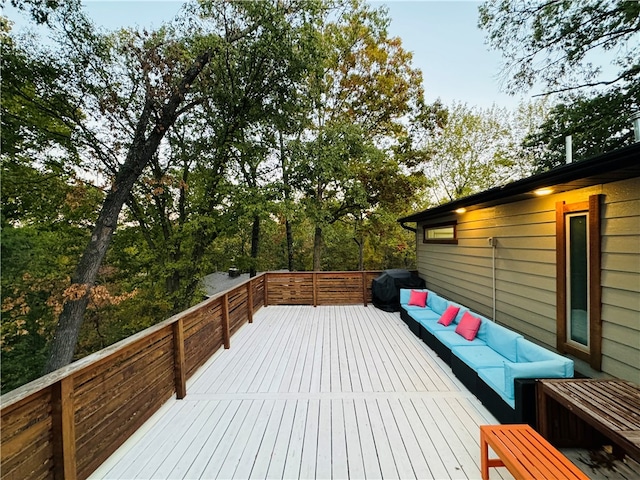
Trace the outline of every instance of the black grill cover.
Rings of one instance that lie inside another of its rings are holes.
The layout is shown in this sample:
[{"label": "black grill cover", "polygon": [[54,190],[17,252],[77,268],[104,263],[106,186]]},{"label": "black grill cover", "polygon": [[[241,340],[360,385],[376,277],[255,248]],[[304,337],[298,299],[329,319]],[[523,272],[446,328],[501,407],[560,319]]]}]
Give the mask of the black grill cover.
[{"label": "black grill cover", "polygon": [[399,269],[390,269],[385,271],[378,277],[372,281],[372,303],[378,308],[385,311],[392,312],[400,311],[399,292],[401,288],[425,288],[425,281],[416,274],[407,270]]}]

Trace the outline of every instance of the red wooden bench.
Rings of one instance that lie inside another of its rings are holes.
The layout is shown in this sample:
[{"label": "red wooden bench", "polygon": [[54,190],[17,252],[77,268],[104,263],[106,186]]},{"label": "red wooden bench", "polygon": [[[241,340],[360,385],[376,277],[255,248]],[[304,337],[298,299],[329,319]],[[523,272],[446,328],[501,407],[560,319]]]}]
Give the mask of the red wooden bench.
[{"label": "red wooden bench", "polygon": [[[480,425],[481,471],[483,480],[489,480],[489,467],[506,467],[515,479],[544,480],[544,479],[589,480],[588,476],[579,469],[560,452],[532,428],[528,425],[514,424],[516,425]],[[499,458],[488,459],[488,447],[492,448]]]}]

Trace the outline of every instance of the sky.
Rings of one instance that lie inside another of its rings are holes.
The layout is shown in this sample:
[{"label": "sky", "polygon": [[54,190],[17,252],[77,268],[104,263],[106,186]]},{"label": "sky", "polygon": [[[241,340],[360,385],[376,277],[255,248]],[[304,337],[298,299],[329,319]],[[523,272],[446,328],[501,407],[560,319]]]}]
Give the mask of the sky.
[{"label": "sky", "polygon": [[[484,33],[477,26],[479,1],[461,0],[435,1],[429,0],[368,0],[375,7],[384,5],[388,8],[391,21],[389,33],[402,39],[403,48],[413,53],[413,66],[422,69],[426,101],[432,102],[439,98],[446,106],[455,101],[487,109],[493,105],[514,109],[521,100],[529,100],[534,91],[521,97],[512,97],[502,92],[500,79],[501,57],[499,52],[489,50],[484,43]],[[85,4],[88,12],[96,23],[109,29],[130,26],[158,27],[162,22],[174,18],[183,2],[172,0],[86,0]],[[8,9],[5,13],[13,20]]]}]

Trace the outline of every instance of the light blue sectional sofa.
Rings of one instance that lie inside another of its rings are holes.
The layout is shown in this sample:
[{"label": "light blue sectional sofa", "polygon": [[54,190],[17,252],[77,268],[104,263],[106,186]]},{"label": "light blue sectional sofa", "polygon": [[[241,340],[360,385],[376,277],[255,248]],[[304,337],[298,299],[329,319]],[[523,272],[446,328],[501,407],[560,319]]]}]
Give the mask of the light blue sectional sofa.
[{"label": "light blue sectional sofa", "polygon": [[[536,417],[535,378],[572,378],[574,374],[573,361],[525,339],[522,335],[469,310],[465,307],[450,301],[429,290],[420,290],[428,293],[425,307],[409,305],[411,289],[400,289],[401,317],[415,335],[419,337],[443,359],[466,387],[475,394],[501,423],[529,423],[535,427]],[[481,321],[476,337],[469,341],[455,331],[466,311]],[[450,305],[459,306],[460,310],[451,324],[447,327],[437,322]]]}]

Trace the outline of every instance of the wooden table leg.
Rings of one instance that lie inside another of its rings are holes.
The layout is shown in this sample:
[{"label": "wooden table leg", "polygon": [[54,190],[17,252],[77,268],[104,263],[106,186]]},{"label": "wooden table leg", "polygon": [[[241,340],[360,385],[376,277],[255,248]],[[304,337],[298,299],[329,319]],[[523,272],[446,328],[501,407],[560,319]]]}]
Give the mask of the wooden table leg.
[{"label": "wooden table leg", "polygon": [[545,439],[550,440],[551,430],[548,424],[547,397],[544,388],[543,384],[538,381],[536,384],[537,402],[537,421],[538,431]]},{"label": "wooden table leg", "polygon": [[488,468],[489,470],[488,461],[488,446],[485,434],[481,429],[480,435],[481,463],[481,470],[482,480],[489,480],[489,475]]}]

